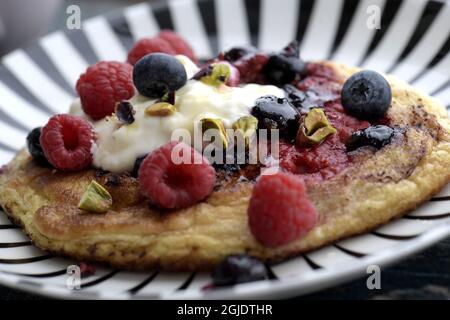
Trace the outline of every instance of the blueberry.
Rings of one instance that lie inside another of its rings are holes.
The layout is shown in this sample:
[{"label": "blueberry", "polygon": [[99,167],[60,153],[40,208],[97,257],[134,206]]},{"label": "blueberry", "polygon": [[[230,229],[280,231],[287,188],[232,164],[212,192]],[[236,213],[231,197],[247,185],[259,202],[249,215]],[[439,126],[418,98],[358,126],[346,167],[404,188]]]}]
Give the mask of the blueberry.
[{"label": "blueberry", "polygon": [[383,125],[378,125],[374,126],[371,126],[365,129],[354,132],[348,140],[347,139],[346,145],[347,151],[352,151],[361,147],[366,146],[371,146],[379,149],[390,143],[395,134],[396,130],[387,126]]},{"label": "blueberry", "polygon": [[259,260],[244,254],[239,255],[233,255],[229,256],[213,270],[212,274],[213,284],[216,286],[225,286],[254,281],[263,280],[268,278],[268,272],[266,266]]},{"label": "blueberry", "polygon": [[136,158],[131,175],[136,178],[138,177],[140,167],[143,161],[146,157],[148,155],[144,155],[137,158]]},{"label": "blueberry", "polygon": [[386,113],[391,103],[392,95],[390,86],[383,76],[376,72],[367,70],[353,74],[344,84],[341,94],[343,107],[347,113],[354,116],[359,119],[368,120],[374,120],[382,118]]},{"label": "blueberry", "polygon": [[256,53],[257,49],[254,47],[234,47],[224,53],[224,59],[230,62],[234,62],[238,60],[247,55]]},{"label": "blueberry", "polygon": [[160,98],[169,92],[174,91],[182,87],[186,83],[187,79],[185,68],[177,59],[170,55],[162,53],[152,53],[141,58],[135,65],[133,71],[133,82],[140,94],[153,98]]},{"label": "blueberry", "polygon": [[270,56],[268,61],[264,68],[264,72],[266,76],[267,81],[272,84],[276,85],[281,86],[285,84],[290,83],[301,76],[305,73],[305,65],[303,61],[299,58],[299,45],[298,41],[293,41],[284,48],[280,53],[276,54]]},{"label": "blueberry", "polygon": [[41,127],[38,127],[34,129],[28,134],[26,139],[27,145],[28,150],[33,159],[39,164],[43,166],[50,166],[50,165],[43,151],[42,147],[40,143]]},{"label": "blueberry", "polygon": [[295,107],[299,110],[303,109],[303,104],[306,98],[306,94],[302,91],[301,91],[294,86],[290,84],[286,84],[283,88],[286,93],[288,101]]},{"label": "blueberry", "polygon": [[293,105],[285,98],[278,98],[278,97],[269,95],[257,99],[255,105],[252,110],[252,115],[258,119],[258,124],[259,128],[268,129],[278,129],[281,137],[292,139],[296,136],[299,126],[299,121],[300,115]]}]

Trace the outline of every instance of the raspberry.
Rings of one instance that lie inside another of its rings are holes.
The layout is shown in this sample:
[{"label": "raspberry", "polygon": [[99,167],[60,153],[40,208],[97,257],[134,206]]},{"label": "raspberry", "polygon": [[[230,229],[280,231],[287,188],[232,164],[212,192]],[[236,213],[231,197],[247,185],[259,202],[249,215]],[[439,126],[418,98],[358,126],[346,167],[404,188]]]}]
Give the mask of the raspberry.
[{"label": "raspberry", "polygon": [[81,117],[65,114],[54,115],[42,129],[40,138],[40,142],[46,158],[55,168],[66,171],[79,171],[89,166],[92,162],[92,155],[91,150],[95,137],[94,131],[90,123]]},{"label": "raspberry", "polygon": [[132,68],[131,64],[112,61],[113,62],[102,61],[90,66],[85,73],[81,75],[76,85],[76,89],[80,97],[83,110],[88,115],[94,120],[100,120],[106,116],[110,115],[114,112],[115,104],[120,101],[129,99],[134,95],[135,91],[132,78]]},{"label": "raspberry", "polygon": [[[204,157],[191,147],[183,143],[174,142],[170,142],[150,153],[143,161],[139,170],[139,178],[141,193],[152,201],[157,206],[168,209],[188,207],[204,199],[212,192],[215,182],[215,170]],[[191,160],[179,163],[172,157],[172,152],[175,156],[180,155],[185,159]]]},{"label": "raspberry", "polygon": [[181,37],[176,33],[171,30],[162,30],[158,35],[158,37],[167,41],[172,47],[176,53],[177,54],[181,54],[186,56],[196,63],[198,60],[189,44]]},{"label": "raspberry", "polygon": [[174,49],[170,43],[163,39],[157,38],[144,38],[135,43],[134,47],[129,51],[127,62],[133,65],[139,60],[146,55],[151,53],[160,52],[169,54],[174,55],[178,53]]},{"label": "raspberry", "polygon": [[249,226],[252,233],[259,242],[265,246],[270,247],[274,247],[286,244],[295,240],[309,232],[314,226],[317,220],[318,216],[314,207],[307,195],[305,186],[303,180],[299,177],[289,174],[281,172],[273,175],[264,175],[259,178],[253,190],[248,209]]}]

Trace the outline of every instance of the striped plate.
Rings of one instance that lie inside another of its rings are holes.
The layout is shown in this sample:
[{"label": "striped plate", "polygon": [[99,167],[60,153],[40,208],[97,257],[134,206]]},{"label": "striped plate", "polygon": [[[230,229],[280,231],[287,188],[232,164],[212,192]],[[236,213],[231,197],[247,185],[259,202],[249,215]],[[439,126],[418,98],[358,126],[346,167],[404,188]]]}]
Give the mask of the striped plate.
[{"label": "striped plate", "polygon": [[[450,105],[450,5],[440,1],[334,0],[214,0],[179,0],[161,4],[142,4],[130,7],[110,15],[95,17],[84,22],[81,30],[59,31],[42,38],[31,47],[14,51],[3,58],[0,67],[0,163],[6,163],[24,144],[25,136],[30,129],[43,124],[53,112],[66,112],[75,94],[74,85],[79,75],[89,65],[99,60],[125,60],[127,50],[136,39],[156,34],[162,28],[174,28],[193,45],[199,56],[206,58],[230,46],[254,44],[265,50],[276,50],[294,38],[301,40],[302,57],[308,60],[326,58],[394,74],[441,100],[446,105]],[[367,265],[374,264],[385,266],[422,249],[450,235],[450,186],[431,201],[404,217],[367,234],[352,238],[273,266],[271,280],[241,285],[211,292],[200,290],[211,280],[207,274],[148,272],[128,272],[101,268],[95,275],[82,280],[81,290],[68,290],[66,269],[73,261],[51,256],[33,247],[28,239],[0,213],[0,284],[54,297],[73,298],[122,298],[127,299],[156,298],[277,298],[303,294],[341,283],[365,274]],[[381,29],[369,29],[366,25],[367,19],[378,9],[381,13]]]}]

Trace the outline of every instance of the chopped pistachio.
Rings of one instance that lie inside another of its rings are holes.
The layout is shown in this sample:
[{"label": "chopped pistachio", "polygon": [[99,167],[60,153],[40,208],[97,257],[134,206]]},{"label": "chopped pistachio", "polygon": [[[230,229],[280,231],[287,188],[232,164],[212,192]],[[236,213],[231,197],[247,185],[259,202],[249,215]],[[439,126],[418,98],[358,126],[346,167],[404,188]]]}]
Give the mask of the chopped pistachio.
[{"label": "chopped pistachio", "polygon": [[337,132],[335,128],[331,125],[325,114],[323,110],[318,108],[312,108],[307,114],[304,118],[303,122],[300,127],[300,133],[298,137],[298,143],[302,146],[311,146],[319,144],[329,136]]},{"label": "chopped pistachio", "polygon": [[205,75],[201,76],[200,80],[206,84],[217,87],[227,82],[231,74],[231,71],[229,66],[224,63],[216,63],[211,65],[210,65],[207,70]]},{"label": "chopped pistachio", "polygon": [[145,109],[145,114],[149,116],[168,116],[174,113],[175,111],[175,106],[169,103],[165,102],[158,102],[149,106]]},{"label": "chopped pistachio", "polygon": [[248,116],[244,116],[238,119],[233,125],[233,129],[240,133],[244,139],[245,145],[248,147],[251,138],[256,132],[258,125],[258,119],[255,117],[250,115]]},{"label": "chopped pistachio", "polygon": [[225,150],[228,146],[228,137],[222,120],[220,119],[205,118],[201,120],[201,124],[202,132],[204,133],[208,130],[210,129],[217,130],[218,134],[213,137],[217,137],[222,141],[214,141],[217,143],[221,143]]},{"label": "chopped pistachio", "polygon": [[109,192],[100,184],[93,179],[82,196],[78,204],[78,208],[86,211],[102,213],[102,212],[106,212],[111,208],[112,204],[112,198]]}]

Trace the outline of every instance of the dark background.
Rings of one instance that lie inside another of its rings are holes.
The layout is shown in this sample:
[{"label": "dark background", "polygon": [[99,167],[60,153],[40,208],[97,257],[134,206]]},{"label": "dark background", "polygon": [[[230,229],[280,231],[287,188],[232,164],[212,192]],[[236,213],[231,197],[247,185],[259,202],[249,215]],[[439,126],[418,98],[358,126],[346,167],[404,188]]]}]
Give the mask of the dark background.
[{"label": "dark background", "polygon": [[[368,290],[366,286],[366,277],[347,284],[295,299],[450,299],[450,237],[433,247],[406,260],[392,267],[382,271],[381,278],[381,290]],[[62,0],[60,14],[55,17],[54,21],[50,21],[44,33],[65,27],[65,8],[72,3],[80,6],[82,13],[82,19],[84,19],[141,1],[139,0]],[[0,286],[0,300],[34,300],[45,299],[41,297],[25,293]],[[33,39],[22,40],[22,45],[24,45]]]}]

